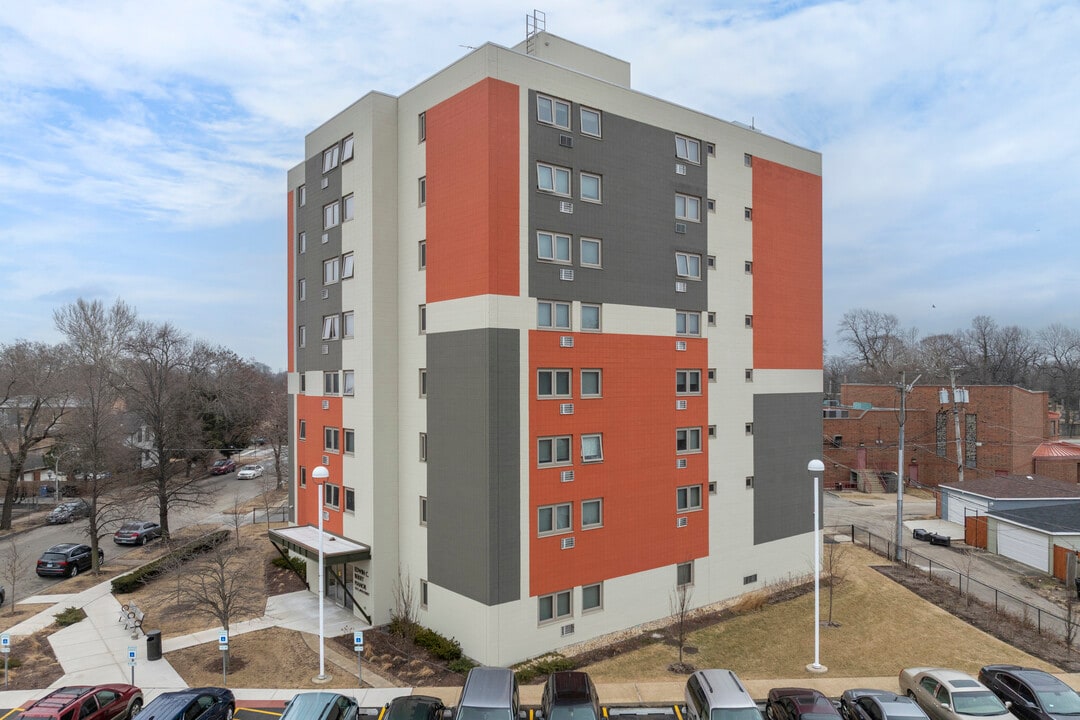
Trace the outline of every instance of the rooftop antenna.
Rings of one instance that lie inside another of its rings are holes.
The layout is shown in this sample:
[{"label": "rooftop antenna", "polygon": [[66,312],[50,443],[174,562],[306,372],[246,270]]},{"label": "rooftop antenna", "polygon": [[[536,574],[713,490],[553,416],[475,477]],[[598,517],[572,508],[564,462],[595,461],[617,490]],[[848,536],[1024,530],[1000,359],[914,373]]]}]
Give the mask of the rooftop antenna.
[{"label": "rooftop antenna", "polygon": [[534,9],[532,15],[526,15],[526,54],[529,55],[533,54],[535,49],[535,37],[541,32],[546,31],[546,13],[540,10]]}]

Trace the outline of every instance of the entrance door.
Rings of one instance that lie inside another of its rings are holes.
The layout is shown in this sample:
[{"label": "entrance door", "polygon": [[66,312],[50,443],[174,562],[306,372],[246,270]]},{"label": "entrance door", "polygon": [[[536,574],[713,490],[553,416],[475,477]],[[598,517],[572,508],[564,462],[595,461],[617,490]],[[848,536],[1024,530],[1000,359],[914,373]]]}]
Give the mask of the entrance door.
[{"label": "entrance door", "polygon": [[[335,576],[331,572],[331,568],[327,566],[326,570],[327,574],[326,581],[326,599],[333,604],[344,608],[347,600],[344,589]],[[334,570],[339,573],[346,568],[342,566],[334,566]]]}]

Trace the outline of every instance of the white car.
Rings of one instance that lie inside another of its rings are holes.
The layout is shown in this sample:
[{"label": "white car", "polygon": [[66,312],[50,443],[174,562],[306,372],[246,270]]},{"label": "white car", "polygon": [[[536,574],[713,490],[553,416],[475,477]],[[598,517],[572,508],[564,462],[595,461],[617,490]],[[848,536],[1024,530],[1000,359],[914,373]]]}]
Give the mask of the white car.
[{"label": "white car", "polygon": [[1016,720],[1003,703],[985,686],[973,677],[954,670],[922,667],[905,669],[899,674],[899,688],[910,697],[934,720],[978,720],[992,718],[996,720]]},{"label": "white car", "polygon": [[254,464],[250,464],[242,467],[237,473],[237,478],[242,480],[260,478],[264,473],[264,468],[262,465]]}]

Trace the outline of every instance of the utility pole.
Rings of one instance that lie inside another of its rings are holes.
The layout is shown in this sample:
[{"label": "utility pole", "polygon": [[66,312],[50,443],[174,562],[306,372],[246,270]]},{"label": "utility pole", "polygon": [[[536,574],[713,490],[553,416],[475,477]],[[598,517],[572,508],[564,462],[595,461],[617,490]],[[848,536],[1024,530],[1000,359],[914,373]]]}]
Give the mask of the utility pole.
[{"label": "utility pole", "polygon": [[920,373],[910,384],[906,384],[906,371],[901,372],[901,382],[899,386],[900,396],[900,402],[898,444],[897,500],[896,537],[896,550],[895,559],[902,562],[903,526],[902,522],[903,514],[904,473],[905,455],[905,436],[904,431],[906,419],[906,397],[911,391],[916,382],[922,377]]},{"label": "utility pole", "polygon": [[960,414],[960,410],[959,406],[961,402],[966,401],[966,390],[961,390],[965,396],[962,401],[957,390],[955,380],[955,368],[950,368],[950,382],[952,394],[952,405],[954,420],[955,443],[956,447],[957,467],[958,482],[964,482],[964,466],[963,445],[961,433]]}]

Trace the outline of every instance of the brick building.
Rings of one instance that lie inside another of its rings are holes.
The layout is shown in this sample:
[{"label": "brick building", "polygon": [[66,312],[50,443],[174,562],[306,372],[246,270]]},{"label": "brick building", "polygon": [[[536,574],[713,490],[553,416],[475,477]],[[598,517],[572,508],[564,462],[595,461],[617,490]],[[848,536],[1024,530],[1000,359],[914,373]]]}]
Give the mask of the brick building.
[{"label": "brick building", "polygon": [[[936,386],[915,386],[907,396],[905,428],[905,480],[931,486],[959,480],[956,424],[959,420],[964,475],[965,479],[1003,475],[1024,475],[1034,471],[1033,453],[1043,442],[1056,436],[1056,426],[1048,410],[1048,393],[1011,386],[974,386],[967,388],[967,402],[954,403],[950,390]],[[890,385],[846,384],[842,387],[839,405],[825,406],[823,425],[823,456],[826,488],[841,486],[866,490],[894,490],[897,469],[900,407],[899,387]]]}]

